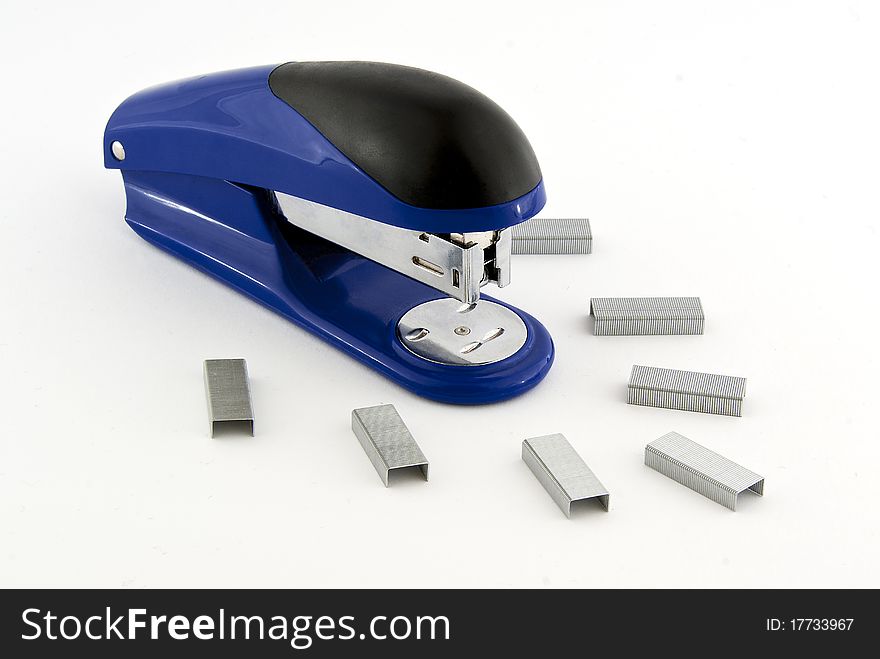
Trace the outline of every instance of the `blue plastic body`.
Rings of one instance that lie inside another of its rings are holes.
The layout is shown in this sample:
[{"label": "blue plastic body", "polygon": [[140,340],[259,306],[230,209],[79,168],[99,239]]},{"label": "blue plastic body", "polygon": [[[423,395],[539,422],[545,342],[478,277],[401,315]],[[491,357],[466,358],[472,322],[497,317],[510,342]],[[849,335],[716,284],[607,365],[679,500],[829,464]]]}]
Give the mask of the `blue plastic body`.
[{"label": "blue plastic body", "polygon": [[[447,211],[416,208],[398,200],[362,172],[292,108],[274,96],[268,86],[269,66],[209,75],[145,90],[127,99],[112,115],[104,136],[105,165],[122,171],[127,198],[126,221],[138,234],[279,313],[419,395],[449,403],[480,404],[511,398],[541,382],[553,362],[553,343],[546,329],[530,315],[516,309],[528,328],[527,342],[516,354],[500,362],[479,366],[442,365],[419,358],[405,349],[395,333],[398,320],[408,310],[422,302],[443,297],[438,291],[295,227],[280,214],[270,190],[280,191],[398,226],[437,233],[499,229],[530,218],[544,205],[543,184],[519,199],[493,207]],[[127,157],[120,163],[109,149],[115,139],[123,143]]]}]

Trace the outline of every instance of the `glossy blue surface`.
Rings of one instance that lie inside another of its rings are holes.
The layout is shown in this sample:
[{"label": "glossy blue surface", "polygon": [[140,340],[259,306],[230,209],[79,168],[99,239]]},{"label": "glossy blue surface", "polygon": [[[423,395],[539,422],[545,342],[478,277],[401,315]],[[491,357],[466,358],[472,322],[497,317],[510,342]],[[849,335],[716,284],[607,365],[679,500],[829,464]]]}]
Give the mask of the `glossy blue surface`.
[{"label": "glossy blue surface", "polygon": [[452,366],[436,364],[409,353],[395,336],[399,318],[414,305],[443,296],[438,291],[292,226],[277,211],[268,193],[215,179],[161,173],[125,171],[123,175],[128,201],[126,220],[139,235],[278,312],[415,393],[439,401],[462,404],[489,403],[513,397],[537,385],[550,369],[554,353],[552,341],[545,328],[533,317],[516,309],[529,329],[526,344],[511,358],[485,366]]},{"label": "glossy blue surface", "polygon": [[[150,171],[185,174],[221,179],[282,192],[397,226],[436,233],[482,231],[509,227],[538,214],[546,200],[543,181],[522,197],[495,206],[468,209],[442,210],[419,208],[400,201],[363,172],[295,110],[272,94],[267,78],[276,65],[271,65],[205,75],[149,88],[126,99],[111,116],[104,135],[105,167],[130,171]],[[115,139],[123,143],[127,155],[122,163],[114,158],[109,147]]]},{"label": "glossy blue surface", "polygon": [[[415,393],[439,401],[470,404],[493,402],[517,396],[542,381],[554,359],[553,343],[546,329],[530,315],[516,309],[529,330],[526,343],[516,354],[498,363],[480,366],[440,365],[417,357],[406,350],[396,336],[397,321],[406,311],[423,302],[442,297],[438,291],[291,225],[278,211],[272,189],[406,228],[439,233],[500,229],[530,218],[545,204],[543,183],[519,199],[493,207],[447,211],[423,209],[404,204],[364,174],[293,109],[270,93],[268,77],[273,65],[209,75],[147,89],[127,99],[111,116],[104,138],[105,165],[122,171],[127,198],[126,221],[139,235],[274,310]],[[125,144],[126,160],[117,162],[109,149],[115,139]]]}]

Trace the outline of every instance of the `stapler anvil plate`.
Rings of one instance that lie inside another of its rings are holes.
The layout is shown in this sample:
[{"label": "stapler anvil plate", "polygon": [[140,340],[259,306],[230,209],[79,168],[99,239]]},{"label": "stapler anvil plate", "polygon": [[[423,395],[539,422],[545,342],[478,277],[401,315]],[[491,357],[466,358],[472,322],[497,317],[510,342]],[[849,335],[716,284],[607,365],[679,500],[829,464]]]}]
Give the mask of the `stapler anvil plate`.
[{"label": "stapler anvil plate", "polygon": [[554,350],[548,331],[531,315],[479,293],[488,281],[504,287],[510,279],[510,227],[535,215],[546,203],[542,176],[535,154],[519,127],[500,107],[474,89],[445,76],[410,67],[368,62],[298,62],[210,74],[147,89],[126,99],[111,116],[104,135],[105,167],[121,170],[127,197],[126,221],[139,235],[267,306],[419,395],[451,403],[486,403],[513,397],[538,384],[552,365]]}]

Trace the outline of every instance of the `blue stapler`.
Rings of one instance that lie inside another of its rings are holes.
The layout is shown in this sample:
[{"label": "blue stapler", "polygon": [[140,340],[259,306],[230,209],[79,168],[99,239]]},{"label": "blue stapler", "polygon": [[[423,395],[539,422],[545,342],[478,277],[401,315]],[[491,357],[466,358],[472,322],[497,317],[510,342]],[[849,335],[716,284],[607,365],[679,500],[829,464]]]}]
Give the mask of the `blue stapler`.
[{"label": "blue stapler", "polygon": [[419,395],[448,403],[487,403],[513,397],[539,384],[551,366],[555,349],[546,328],[529,314],[479,293],[489,281],[503,287],[510,282],[511,227],[535,215],[546,202],[541,170],[529,142],[510,116],[480,92],[451,78],[416,68],[372,62],[295,62],[205,75],[146,89],[125,100],[113,113],[106,128],[103,147],[106,167],[121,170],[127,198],[126,221],[139,235],[260,302]]}]

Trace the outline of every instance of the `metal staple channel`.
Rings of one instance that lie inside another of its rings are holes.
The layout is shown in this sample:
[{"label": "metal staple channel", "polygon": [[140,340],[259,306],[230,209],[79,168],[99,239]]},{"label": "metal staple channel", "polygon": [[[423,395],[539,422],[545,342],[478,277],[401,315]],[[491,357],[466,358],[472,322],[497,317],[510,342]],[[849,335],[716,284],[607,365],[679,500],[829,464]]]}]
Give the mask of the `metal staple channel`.
[{"label": "metal staple channel", "polygon": [[763,497],[764,478],[757,474],[698,444],[676,432],[671,432],[648,444],[645,450],[645,464],[659,472],[735,512],[738,495],[745,491],[751,491]]},{"label": "metal staple channel", "polygon": [[741,417],[747,378],[634,365],[628,385],[627,403],[637,405]]},{"label": "metal staple channel", "polygon": [[646,335],[702,335],[704,330],[704,314],[700,299],[696,297],[658,297],[622,298],[592,298],[590,302],[590,313],[594,318],[594,334],[601,336]]},{"label": "metal staple channel", "polygon": [[429,463],[393,405],[388,404],[352,410],[352,430],[387,488],[390,484],[390,472],[394,470],[417,469],[427,481]]},{"label": "metal staple channel", "polygon": [[254,418],[251,399],[247,365],[245,359],[210,359],[204,361],[204,374],[211,436],[214,437],[219,428],[234,428],[243,427],[249,434],[254,435]]},{"label": "metal staple channel", "polygon": [[597,499],[607,512],[611,500],[608,491],[562,434],[554,434],[524,440],[522,444],[522,459],[567,517],[571,517],[571,507],[573,502],[593,499]]},{"label": "metal staple channel", "polygon": [[512,243],[511,254],[590,254],[592,250],[592,233],[589,219],[583,218],[569,218],[565,219],[549,218],[534,218],[513,226],[511,230]]}]

